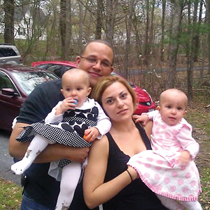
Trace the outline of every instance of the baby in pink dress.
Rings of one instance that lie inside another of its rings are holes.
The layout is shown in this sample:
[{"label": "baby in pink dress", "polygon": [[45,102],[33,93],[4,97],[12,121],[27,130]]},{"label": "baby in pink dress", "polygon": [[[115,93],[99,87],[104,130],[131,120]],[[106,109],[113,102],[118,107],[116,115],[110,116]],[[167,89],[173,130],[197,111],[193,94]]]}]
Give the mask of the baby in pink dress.
[{"label": "baby in pink dress", "polygon": [[168,208],[174,210],[180,209],[181,210],[186,208],[189,210],[201,210],[202,208],[198,201],[198,197],[201,191],[200,179],[198,170],[193,160],[196,156],[199,150],[199,145],[192,136],[192,127],[183,117],[186,113],[187,102],[188,100],[186,95],[182,91],[175,89],[169,89],[161,93],[160,98],[160,105],[156,111],[144,113],[135,120],[145,123],[150,120],[153,120],[153,125],[151,139],[152,150],[146,150],[130,158],[128,164],[134,168],[135,168],[143,182],[154,192],[155,192],[162,203],[164,205]]}]

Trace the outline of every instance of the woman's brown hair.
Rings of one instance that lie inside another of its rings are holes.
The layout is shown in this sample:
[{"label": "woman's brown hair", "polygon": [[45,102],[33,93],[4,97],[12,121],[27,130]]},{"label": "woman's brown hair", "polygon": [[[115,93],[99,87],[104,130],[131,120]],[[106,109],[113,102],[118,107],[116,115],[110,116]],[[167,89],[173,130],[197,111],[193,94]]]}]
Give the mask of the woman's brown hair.
[{"label": "woman's brown hair", "polygon": [[98,81],[97,85],[95,85],[91,93],[91,98],[93,98],[95,100],[102,106],[102,96],[105,90],[111,85],[116,82],[118,82],[124,85],[130,94],[133,100],[133,105],[135,110],[136,108],[136,104],[138,103],[137,99],[136,94],[132,88],[126,80],[121,77],[117,76],[113,76],[112,75],[104,77],[103,77]]}]

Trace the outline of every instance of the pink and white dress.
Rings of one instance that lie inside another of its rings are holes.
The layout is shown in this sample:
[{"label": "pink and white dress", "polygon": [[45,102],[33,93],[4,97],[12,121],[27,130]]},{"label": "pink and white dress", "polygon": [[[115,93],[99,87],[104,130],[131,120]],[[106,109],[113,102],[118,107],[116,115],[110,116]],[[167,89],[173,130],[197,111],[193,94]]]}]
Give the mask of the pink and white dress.
[{"label": "pink and white dress", "polygon": [[138,172],[139,176],[142,180],[151,190],[157,194],[174,199],[181,201],[193,201],[197,200],[200,193],[201,189],[199,174],[198,170],[193,160],[186,166],[182,166],[178,164],[178,158],[183,150],[188,150],[194,160],[199,150],[199,144],[193,139],[192,134],[192,128],[190,124],[183,118],[180,123],[174,126],[170,126],[163,122],[159,113],[159,111],[153,111],[155,112],[148,113],[149,119],[153,119],[153,125],[151,139],[152,150],[147,150],[135,155],[131,158],[127,164],[133,167]]}]

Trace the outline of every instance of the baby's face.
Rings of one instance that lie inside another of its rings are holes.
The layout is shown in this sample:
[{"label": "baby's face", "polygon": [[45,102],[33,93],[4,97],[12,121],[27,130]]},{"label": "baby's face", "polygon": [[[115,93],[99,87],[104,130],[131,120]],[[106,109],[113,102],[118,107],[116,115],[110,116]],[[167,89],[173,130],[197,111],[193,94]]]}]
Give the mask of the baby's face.
[{"label": "baby's face", "polygon": [[162,98],[160,106],[160,112],[162,120],[166,123],[171,126],[178,124],[186,113],[186,104],[184,99],[182,96],[182,95],[177,96],[171,95],[170,94]]},{"label": "baby's face", "polygon": [[63,94],[65,98],[69,98],[76,99],[77,101],[77,107],[78,107],[82,106],[85,101],[86,101],[87,97],[90,93],[91,89],[88,85],[86,81],[84,81],[84,79],[78,76],[73,76],[75,77],[70,78],[70,82],[64,82],[63,85],[62,90],[62,94]]}]

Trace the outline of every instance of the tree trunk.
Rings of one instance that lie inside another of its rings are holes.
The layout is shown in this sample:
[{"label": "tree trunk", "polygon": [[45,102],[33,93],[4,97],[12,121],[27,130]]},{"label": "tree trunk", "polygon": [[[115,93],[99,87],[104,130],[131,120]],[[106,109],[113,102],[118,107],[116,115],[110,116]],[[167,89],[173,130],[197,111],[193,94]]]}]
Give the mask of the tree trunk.
[{"label": "tree trunk", "polygon": [[162,61],[164,61],[164,43],[163,45],[164,40],[165,28],[165,12],[166,4],[166,0],[162,0],[162,13],[161,28],[161,33],[162,31],[161,36],[161,49],[160,56],[161,54],[160,59]]},{"label": "tree trunk", "polygon": [[166,83],[167,88],[173,88],[175,85],[176,67],[178,47],[179,47],[179,40],[178,42],[180,27],[182,11],[182,6],[180,1],[179,0],[175,0],[173,1],[172,2],[172,21],[171,36],[169,54],[169,63],[168,78],[167,85]]},{"label": "tree trunk", "polygon": [[[210,25],[210,0],[206,0],[206,24],[209,25]],[[207,36],[208,36],[207,40],[208,38],[207,44],[208,42],[208,74],[210,74],[210,34],[209,32]]]},{"label": "tree trunk", "polygon": [[13,0],[4,0],[4,4],[3,5],[5,14],[4,17],[5,28],[4,29],[4,41],[5,43],[9,43],[13,44],[15,43],[14,40],[14,13],[15,1]]},{"label": "tree trunk", "polygon": [[128,10],[126,16],[126,37],[125,54],[124,67],[125,73],[125,77],[128,78],[128,74],[129,60],[129,56],[131,52],[130,49],[131,49],[130,42],[132,26],[132,18],[133,14],[134,0],[130,0],[128,4]]},{"label": "tree trunk", "polygon": [[61,43],[61,59],[68,60],[69,60],[69,56],[72,54],[70,45],[71,35],[71,0],[61,0],[60,3],[61,10],[60,17],[60,25]]},{"label": "tree trunk", "polygon": [[102,17],[103,11],[102,13],[103,9],[103,0],[97,0],[97,8],[96,27],[95,38],[97,39],[101,39],[102,27]]},{"label": "tree trunk", "polygon": [[117,12],[118,0],[106,0],[106,9],[107,7],[106,16],[106,27],[105,31],[106,35],[106,40],[112,45],[113,45],[114,29],[116,13]]},{"label": "tree trunk", "polygon": [[145,37],[145,41],[144,56],[144,61],[145,65],[149,65],[148,59],[149,57],[149,50],[150,52],[149,45],[149,25],[150,21],[149,14],[150,7],[149,6],[149,0],[146,0],[146,24]]}]

